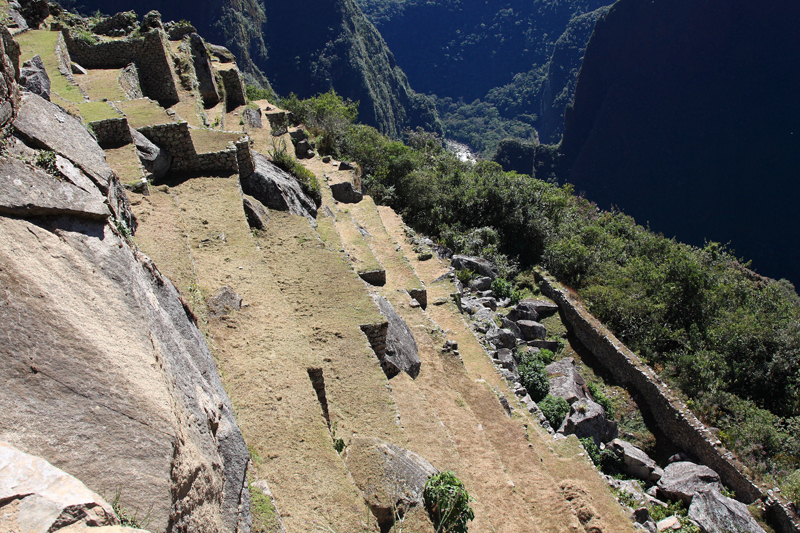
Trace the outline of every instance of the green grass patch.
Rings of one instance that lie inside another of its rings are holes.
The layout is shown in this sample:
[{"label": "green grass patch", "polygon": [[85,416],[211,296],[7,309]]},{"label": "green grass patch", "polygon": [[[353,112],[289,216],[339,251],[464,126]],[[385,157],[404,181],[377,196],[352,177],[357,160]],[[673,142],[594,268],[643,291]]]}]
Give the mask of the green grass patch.
[{"label": "green grass patch", "polygon": [[83,121],[86,124],[93,122],[117,118],[123,118],[120,114],[106,102],[86,102],[77,105]]},{"label": "green grass patch", "polygon": [[209,153],[223,151],[227,148],[229,142],[236,142],[243,135],[240,133],[234,133],[203,129],[192,129],[191,135],[194,146],[197,153]]},{"label": "green grass patch", "polygon": [[281,531],[280,523],[277,512],[270,497],[252,483],[249,485],[251,502],[251,512],[253,521],[252,530],[253,533],[276,533]]},{"label": "green grass patch", "polygon": [[67,78],[62,75],[58,69],[58,64],[55,53],[55,48],[59,33],[43,30],[30,30],[24,33],[16,35],[15,38],[20,45],[21,49],[20,64],[30,59],[36,54],[40,55],[51,82],[51,91],[66,101],[76,103],[84,102],[85,98],[77,86],[71,84]]},{"label": "green grass patch", "polygon": [[177,120],[167,114],[164,108],[160,107],[156,102],[148,99],[137,99],[114,104],[127,116],[129,125],[136,129],[147,126],[172,123]]}]

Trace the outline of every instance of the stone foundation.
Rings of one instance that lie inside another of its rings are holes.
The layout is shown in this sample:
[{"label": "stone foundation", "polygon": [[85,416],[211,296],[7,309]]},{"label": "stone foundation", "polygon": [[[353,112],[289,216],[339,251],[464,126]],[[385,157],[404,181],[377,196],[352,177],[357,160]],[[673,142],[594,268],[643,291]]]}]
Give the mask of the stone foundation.
[{"label": "stone foundation", "polygon": [[130,131],[127,118],[123,117],[91,122],[88,124],[93,131],[98,143],[103,147],[116,147],[123,146],[132,142]]},{"label": "stone foundation", "polygon": [[382,362],[386,352],[386,342],[388,331],[388,321],[379,323],[360,325],[360,328],[367,338],[373,351]]}]

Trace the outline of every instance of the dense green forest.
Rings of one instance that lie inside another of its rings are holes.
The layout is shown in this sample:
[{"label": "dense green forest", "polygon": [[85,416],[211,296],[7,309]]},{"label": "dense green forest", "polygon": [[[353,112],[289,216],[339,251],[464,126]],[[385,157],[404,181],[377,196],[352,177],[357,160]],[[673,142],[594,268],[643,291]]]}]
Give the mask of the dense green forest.
[{"label": "dense green forest", "polygon": [[[620,211],[603,211],[568,186],[560,186],[503,169],[495,162],[482,161],[475,164],[464,162],[442,148],[441,138],[419,130],[409,135],[407,144],[387,138],[369,126],[349,124],[345,118],[331,128],[317,126],[314,130],[335,155],[355,159],[362,169],[364,186],[378,200],[399,210],[408,224],[457,252],[488,257],[499,265],[503,277],[519,287],[531,287],[529,269],[538,264],[578,291],[593,313],[688,399],[690,407],[710,425],[720,429],[720,437],[761,480],[783,483],[787,490],[793,489],[800,458],[800,300],[791,283],[764,278],[747,269],[748,265],[718,242],[696,248],[652,232]],[[283,103],[302,116],[320,105],[295,100]],[[328,104],[330,114],[342,108]],[[538,150],[554,150],[542,145]]]},{"label": "dense green forest", "polygon": [[564,110],[571,101],[584,51],[597,19],[608,11],[608,0],[539,0],[532,2],[505,1],[499,4],[474,1],[360,0],[359,6],[381,32],[415,89],[436,96],[438,110],[450,138],[466,144],[486,158],[491,157],[500,140],[514,138],[530,142],[558,142],[562,133]]}]

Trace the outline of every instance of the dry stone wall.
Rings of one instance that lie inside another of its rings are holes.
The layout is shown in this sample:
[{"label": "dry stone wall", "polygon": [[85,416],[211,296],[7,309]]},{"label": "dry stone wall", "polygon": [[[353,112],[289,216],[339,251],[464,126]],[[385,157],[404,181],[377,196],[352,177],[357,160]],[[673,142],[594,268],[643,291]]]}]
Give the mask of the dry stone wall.
[{"label": "dry stone wall", "polygon": [[4,127],[14,119],[18,112],[20,101],[20,96],[17,82],[19,67],[19,47],[15,41],[11,37],[10,33],[6,27],[0,27],[1,36],[0,37],[0,128]]},{"label": "dry stone wall", "polygon": [[173,158],[170,171],[176,172],[197,173],[238,173],[244,176],[252,174],[254,167],[252,156],[249,146],[249,139],[245,136],[236,143],[232,143],[224,150],[214,152],[198,154],[194,148],[188,124],[183,122],[142,127],[138,130],[153,143],[166,150]]},{"label": "dry stone wall", "polygon": [[94,133],[97,141],[102,147],[116,147],[125,145],[132,142],[130,131],[127,118],[123,117],[91,122],[88,124]]},{"label": "dry stone wall", "polygon": [[246,105],[246,98],[244,86],[240,73],[235,67],[230,69],[218,71],[222,79],[225,92],[226,108],[230,110],[242,105]]},{"label": "dry stone wall", "polygon": [[[716,437],[663,382],[650,367],[645,364],[590,313],[576,297],[546,274],[538,272],[542,292],[557,303],[564,321],[585,347],[623,384],[634,389],[646,402],[659,426],[675,445],[680,447],[719,474],[724,484],[735,492],[737,499],[748,504],[764,496],[757,485],[744,474],[744,468]],[[782,532],[798,532],[798,524],[792,520],[790,509],[773,500],[769,508]]]},{"label": "dry stone wall", "polygon": [[360,328],[367,338],[371,347],[381,362],[385,356],[387,344],[386,346],[389,325],[387,320],[387,322],[360,325]]},{"label": "dry stone wall", "polygon": [[145,34],[142,38],[105,41],[95,44],[90,44],[84,41],[73,39],[68,29],[63,29],[62,34],[72,60],[86,68],[121,69],[133,63],[138,67],[139,83],[143,95],[158,101],[162,106],[171,106],[179,101],[172,64],[168,51],[166,36],[163,31],[153,30]]}]

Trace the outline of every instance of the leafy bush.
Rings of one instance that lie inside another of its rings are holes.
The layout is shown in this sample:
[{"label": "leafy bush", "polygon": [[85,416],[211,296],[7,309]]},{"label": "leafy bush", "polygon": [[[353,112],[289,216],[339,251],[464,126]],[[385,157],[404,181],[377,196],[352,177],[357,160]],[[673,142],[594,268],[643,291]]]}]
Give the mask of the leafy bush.
[{"label": "leafy bush", "polygon": [[355,121],[358,113],[358,103],[343,99],[332,89],[326,93],[321,93],[309,99],[301,100],[293,93],[288,97],[281,99],[279,103],[280,107],[292,112],[298,120],[306,125],[314,135],[322,135],[317,145],[321,154],[340,155],[343,142],[349,126]]},{"label": "leafy bush", "polygon": [[296,178],[304,193],[310,197],[315,203],[318,208],[321,205],[322,197],[319,183],[315,175],[301,164],[287,152],[285,143],[281,140],[278,144],[274,145],[272,149],[268,150],[268,154],[275,165],[289,173]]},{"label": "leafy bush", "polygon": [[425,486],[423,494],[425,506],[437,528],[436,532],[449,533],[464,533],[468,531],[467,522],[474,518],[474,513],[469,504],[471,499],[462,482],[450,471],[444,471],[429,478]]},{"label": "leafy bush", "polygon": [[592,382],[588,382],[587,386],[594,401],[604,409],[606,418],[613,419],[615,414],[613,406],[610,399],[602,392],[597,384]]},{"label": "leafy bush", "polygon": [[467,269],[463,269],[456,271],[456,276],[459,281],[464,285],[468,285],[475,276],[476,275],[474,271]]},{"label": "leafy bush", "polygon": [[800,509],[800,468],[791,474],[781,486],[784,496],[794,503],[796,508]]},{"label": "leafy bush", "polygon": [[510,298],[513,292],[513,287],[511,283],[502,277],[498,277],[493,280],[491,285],[491,289],[494,294],[495,298],[501,299]]},{"label": "leafy bush", "polygon": [[601,464],[601,453],[593,438],[591,437],[587,437],[581,438],[579,440],[583,446],[587,453],[589,457],[595,465],[599,467]]},{"label": "leafy bush", "polygon": [[561,425],[568,414],[570,410],[569,404],[564,398],[552,396],[548,394],[538,405],[545,417],[548,421],[553,429],[557,430]]},{"label": "leafy bush", "polygon": [[267,89],[263,89],[256,86],[248,84],[245,88],[246,97],[248,101],[262,100],[266,100],[272,103],[277,102],[277,97],[274,92],[274,91],[268,88]]},{"label": "leafy bush", "polygon": [[543,362],[546,366],[551,363],[555,361],[555,354],[551,350],[544,348],[546,349],[541,349],[539,353],[539,357]]},{"label": "leafy bush", "polygon": [[83,42],[89,45],[93,45],[97,44],[100,40],[98,36],[88,30],[81,28],[73,28],[71,31],[71,35],[74,40]]},{"label": "leafy bush", "polygon": [[518,370],[522,384],[526,389],[534,402],[540,402],[547,396],[550,388],[549,382],[544,364],[539,359],[533,358],[528,358],[520,363]]}]

